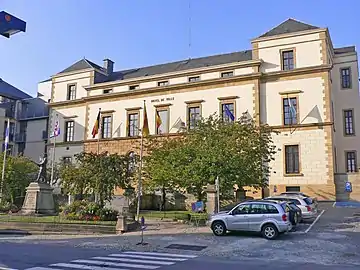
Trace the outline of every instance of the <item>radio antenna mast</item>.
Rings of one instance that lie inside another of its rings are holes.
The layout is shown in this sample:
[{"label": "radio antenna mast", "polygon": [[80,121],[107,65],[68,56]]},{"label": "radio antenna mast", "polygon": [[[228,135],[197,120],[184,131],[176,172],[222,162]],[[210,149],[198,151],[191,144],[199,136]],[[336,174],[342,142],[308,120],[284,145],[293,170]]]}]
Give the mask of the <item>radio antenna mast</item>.
[{"label": "radio antenna mast", "polygon": [[191,59],[191,54],[192,38],[192,21],[191,14],[192,16],[191,11],[191,0],[189,0],[188,3],[188,18],[189,22],[187,23],[189,23],[188,36],[189,55],[189,59]]}]

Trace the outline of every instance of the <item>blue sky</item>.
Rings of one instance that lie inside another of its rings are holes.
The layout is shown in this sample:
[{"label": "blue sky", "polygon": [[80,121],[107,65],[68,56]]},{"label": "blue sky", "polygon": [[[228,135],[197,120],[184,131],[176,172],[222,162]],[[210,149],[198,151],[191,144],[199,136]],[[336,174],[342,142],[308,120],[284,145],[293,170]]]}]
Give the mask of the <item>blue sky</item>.
[{"label": "blue sky", "polygon": [[[59,0],[0,0],[0,11],[4,10],[26,21],[28,32],[15,35],[9,39],[0,37],[0,77],[22,90],[34,96],[37,90],[37,83],[58,72],[84,57],[101,65],[104,58],[109,58],[114,61],[116,70],[131,68],[209,55],[249,49],[251,39],[265,32],[290,17],[320,27],[328,27],[335,47],[354,45],[360,48],[359,14],[360,0],[347,0],[343,5],[337,0],[294,0],[290,1],[280,0],[264,1],[222,0]],[[191,27],[192,45],[189,50],[189,1],[191,2]],[[255,6],[251,7],[252,2]]]}]

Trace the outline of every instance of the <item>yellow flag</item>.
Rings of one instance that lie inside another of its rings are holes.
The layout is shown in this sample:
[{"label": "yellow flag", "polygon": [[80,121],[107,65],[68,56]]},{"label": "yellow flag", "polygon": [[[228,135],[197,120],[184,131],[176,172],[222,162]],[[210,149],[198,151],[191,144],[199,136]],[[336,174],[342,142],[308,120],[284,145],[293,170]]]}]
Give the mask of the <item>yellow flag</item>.
[{"label": "yellow flag", "polygon": [[149,134],[148,118],[147,116],[146,105],[144,101],[144,116],[142,132],[142,136],[148,136]]}]

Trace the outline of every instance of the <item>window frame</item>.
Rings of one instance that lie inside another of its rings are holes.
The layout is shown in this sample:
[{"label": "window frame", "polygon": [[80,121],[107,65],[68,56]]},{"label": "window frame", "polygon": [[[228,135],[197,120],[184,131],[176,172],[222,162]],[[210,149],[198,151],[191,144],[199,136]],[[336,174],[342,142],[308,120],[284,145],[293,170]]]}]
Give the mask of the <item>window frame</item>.
[{"label": "window frame", "polygon": [[[290,71],[296,69],[296,48],[288,48],[284,49],[281,49],[280,52],[281,70],[284,71]],[[293,67],[289,69],[285,69],[284,54],[291,52],[292,52],[292,55]]]},{"label": "window frame", "polygon": [[[287,97],[283,96],[280,98],[282,99],[281,102],[282,109],[281,107],[282,115],[282,125],[285,126],[289,126],[298,125],[299,123],[299,114],[300,116],[299,107],[299,96],[297,95],[288,95]],[[285,110],[284,101],[288,99],[296,99],[296,123],[286,124],[285,121]]]},{"label": "window frame", "polygon": [[[67,90],[66,95],[67,93],[66,100],[70,101],[73,100],[77,99],[76,98],[77,90],[77,83],[71,83],[67,84]],[[74,87],[73,94],[74,92],[73,98],[71,98],[72,96],[72,92],[71,87]]]},{"label": "window frame", "polygon": [[[169,105],[157,105],[159,106],[155,106],[154,124],[155,133],[156,135],[160,135],[169,134],[170,130],[170,109]],[[159,133],[159,131],[157,127],[156,126],[156,116],[157,112],[161,112],[159,111],[166,111],[167,113],[167,124],[166,122],[167,128],[166,132],[162,133]]]},{"label": "window frame", "polygon": [[[302,172],[301,161],[301,147],[299,143],[295,143],[291,144],[285,144],[283,147],[283,175],[286,176],[303,176]],[[288,147],[295,147],[296,145],[298,152],[297,150],[298,155],[297,160],[298,158],[298,172],[292,171],[294,172],[288,172],[287,167],[287,151],[286,151]]]},{"label": "window frame", "polygon": [[[354,173],[358,172],[357,157],[357,151],[355,150],[348,150],[350,151],[345,151],[345,169],[346,173]],[[354,154],[354,158],[355,164],[354,163],[355,169],[356,170],[352,171],[347,170],[349,169],[348,164],[349,159],[348,158],[348,154]]]},{"label": "window frame", "polygon": [[[234,75],[235,75],[233,70],[231,71],[224,71],[220,73],[220,78],[227,78],[234,77]],[[225,74],[232,74],[230,75],[226,75],[225,77]]]},{"label": "window frame", "polygon": [[[219,114],[222,120],[230,123],[235,122],[237,118],[236,117],[236,101],[233,99],[223,99],[225,100],[220,100],[219,105]],[[226,121],[224,118],[224,112],[223,107],[224,105],[228,105],[231,104],[233,105],[233,109],[234,121],[231,121],[229,117],[228,118],[229,121]]]},{"label": "window frame", "polygon": [[[112,114],[101,114],[101,139],[108,139],[112,138],[112,132],[113,126],[112,128],[113,122],[113,118]],[[109,131],[109,135],[105,137],[104,134],[105,136],[104,129],[104,119],[106,118],[110,118]]]},{"label": "window frame", "polygon": [[160,87],[168,86],[169,84],[169,80],[162,80],[164,81],[159,81],[157,82],[157,86]]},{"label": "window frame", "polygon": [[[197,82],[201,80],[201,79],[200,75],[196,75],[198,76],[192,76],[188,77],[188,82],[191,82],[189,83],[193,82]],[[194,79],[196,80],[193,80]]]},{"label": "window frame", "polygon": [[[340,71],[340,88],[343,90],[352,89],[352,71],[350,66],[348,67],[344,67],[340,68],[339,73]],[[344,70],[348,70],[349,72],[349,84],[348,88],[346,85],[344,88],[343,72]]]},{"label": "window frame", "polygon": [[109,94],[113,92],[113,89],[104,89],[103,92],[103,94]]},{"label": "window frame", "polygon": [[135,90],[140,89],[140,85],[138,84],[134,85],[129,85],[129,90]]},{"label": "window frame", "polygon": [[[75,139],[75,121],[73,120],[67,120],[65,121],[64,122],[64,142],[73,142]],[[69,124],[72,123],[72,128],[70,128],[71,131],[72,129],[72,134],[69,133],[69,127],[68,124]],[[73,139],[68,139],[71,138]]]},{"label": "window frame", "polygon": [[192,129],[190,123],[191,123],[190,118],[190,109],[195,108],[199,108],[199,117],[201,120],[202,114],[202,102],[204,101],[200,100],[202,101],[195,101],[185,102],[187,103],[186,112],[186,123],[187,129]]},{"label": "window frame", "polygon": [[[349,137],[356,136],[355,128],[355,124],[354,109],[352,108],[350,109],[343,109],[343,133],[345,137]],[[352,133],[347,133],[347,127],[346,114],[347,112],[351,112],[351,120],[352,122],[351,127]]]},{"label": "window frame", "polygon": [[[126,130],[126,136],[129,137],[138,137],[140,133],[140,110],[128,110],[126,116],[127,121]],[[130,116],[133,115],[137,115],[138,119],[138,121],[136,129],[134,135],[131,135],[130,132],[131,131],[130,126]]]},{"label": "window frame", "polygon": [[[72,163],[72,157],[70,156],[63,156],[62,159],[63,163],[70,164]],[[69,161],[66,161],[67,160]]]}]

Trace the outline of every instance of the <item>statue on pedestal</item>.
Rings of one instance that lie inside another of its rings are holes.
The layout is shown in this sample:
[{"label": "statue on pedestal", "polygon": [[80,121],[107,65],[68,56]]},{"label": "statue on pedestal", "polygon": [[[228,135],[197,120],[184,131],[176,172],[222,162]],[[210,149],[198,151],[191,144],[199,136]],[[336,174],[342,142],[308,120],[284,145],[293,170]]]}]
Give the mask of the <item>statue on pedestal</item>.
[{"label": "statue on pedestal", "polygon": [[45,164],[46,162],[46,155],[42,156],[44,157],[40,157],[40,161],[39,163],[33,162],[38,165],[39,169],[36,181],[34,182],[43,183],[47,183],[46,176]]}]

